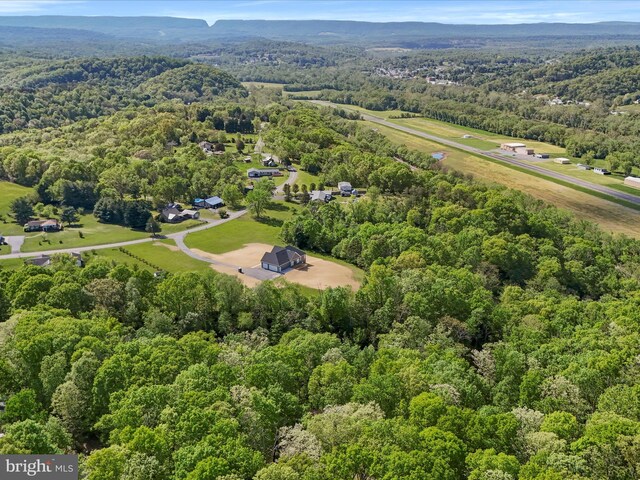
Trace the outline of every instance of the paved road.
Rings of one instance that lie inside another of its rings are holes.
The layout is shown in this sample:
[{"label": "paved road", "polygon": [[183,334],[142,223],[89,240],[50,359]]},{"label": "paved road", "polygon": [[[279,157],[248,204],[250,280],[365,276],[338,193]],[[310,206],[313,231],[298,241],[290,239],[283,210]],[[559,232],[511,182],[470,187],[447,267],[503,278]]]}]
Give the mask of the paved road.
[{"label": "paved road", "polygon": [[289,185],[293,185],[297,179],[298,175],[298,171],[290,171],[288,177],[283,184],[282,184],[277,187],[276,187],[274,195],[275,195],[276,199],[284,195],[284,185],[288,184]]},{"label": "paved road", "polygon": [[230,212],[228,217],[224,219],[214,220],[206,220],[207,224],[190,229],[166,235],[166,236],[155,238],[151,237],[128,241],[99,245],[95,245],[72,248],[32,252],[23,252],[4,255],[0,255],[0,260],[4,259],[36,257],[44,255],[50,255],[64,253],[70,254],[70,253],[112,248],[124,247],[158,240],[164,238],[175,240],[178,246],[183,245],[185,253],[191,256],[195,255],[184,244],[184,238],[190,233],[205,230],[222,224],[237,218],[245,214],[248,210],[240,210],[242,211]]},{"label": "paved road", "polygon": [[[473,147],[461,144],[452,140],[425,133],[408,127],[391,122],[383,118],[368,114],[358,111],[361,115],[363,119],[436,142],[472,153],[481,155],[531,171],[577,186],[601,193],[640,206],[640,196],[619,191],[602,185],[596,184],[567,175],[549,170],[539,166],[491,151],[487,151]],[[338,105],[331,102],[318,100],[312,100],[309,102],[321,105],[336,108],[349,108],[343,105]]]}]

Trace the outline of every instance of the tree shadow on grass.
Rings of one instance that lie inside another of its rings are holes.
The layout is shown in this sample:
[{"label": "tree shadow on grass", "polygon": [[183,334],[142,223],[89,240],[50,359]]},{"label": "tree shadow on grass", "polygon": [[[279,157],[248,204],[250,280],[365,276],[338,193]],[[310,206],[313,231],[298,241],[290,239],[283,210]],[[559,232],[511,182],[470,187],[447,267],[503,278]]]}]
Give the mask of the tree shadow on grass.
[{"label": "tree shadow on grass", "polygon": [[288,206],[281,203],[276,203],[272,202],[272,204],[267,207],[266,210],[277,211],[286,211],[290,210]]},{"label": "tree shadow on grass", "polygon": [[282,226],[284,222],[283,220],[270,217],[262,217],[260,218],[256,218],[256,221],[262,224],[271,226],[276,227],[280,227]]}]

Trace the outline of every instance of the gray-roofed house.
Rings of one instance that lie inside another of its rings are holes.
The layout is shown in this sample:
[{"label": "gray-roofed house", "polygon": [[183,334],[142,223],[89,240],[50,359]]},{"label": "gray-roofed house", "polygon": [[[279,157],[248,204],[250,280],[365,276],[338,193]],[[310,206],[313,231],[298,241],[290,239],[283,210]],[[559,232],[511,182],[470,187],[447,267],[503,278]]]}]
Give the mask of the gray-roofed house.
[{"label": "gray-roofed house", "polygon": [[[46,267],[52,264],[52,257],[48,255],[41,255],[40,257],[30,258],[26,260],[27,263],[38,266],[42,267]],[[74,259],[76,266],[80,267],[84,267],[84,261],[81,253],[77,252],[73,252],[69,255]]]},{"label": "gray-roofed house", "polygon": [[341,194],[341,196],[350,196],[353,190],[353,188],[350,182],[339,182],[338,184],[338,188]]},{"label": "gray-roofed house", "polygon": [[282,173],[276,168],[265,168],[261,169],[251,168],[247,170],[247,176],[250,178],[259,178],[265,176],[282,176]]},{"label": "gray-roofed house", "polygon": [[204,200],[205,208],[219,208],[224,206],[225,205],[223,199],[217,196],[213,196]]},{"label": "gray-roofed house", "polygon": [[42,256],[26,260],[27,263],[38,266],[43,267],[49,266],[51,263],[51,257],[47,255],[42,255]]},{"label": "gray-roofed house", "polygon": [[331,191],[327,190],[313,190],[310,195],[310,201],[313,202],[322,202],[327,203],[332,200],[333,200],[333,196]]},{"label": "gray-roofed house", "polygon": [[45,220],[34,220],[27,222],[24,226],[24,232],[39,231],[43,231],[47,232],[58,231],[62,230],[62,225],[55,219],[49,219]]},{"label": "gray-roofed house", "polygon": [[289,268],[306,263],[306,253],[298,248],[291,246],[282,247],[280,246],[274,246],[270,252],[265,252],[261,260],[261,267],[266,270],[282,273]]},{"label": "gray-roofed house", "polygon": [[184,220],[184,218],[179,210],[175,208],[166,208],[161,211],[160,217],[161,221],[169,223],[178,223]]}]

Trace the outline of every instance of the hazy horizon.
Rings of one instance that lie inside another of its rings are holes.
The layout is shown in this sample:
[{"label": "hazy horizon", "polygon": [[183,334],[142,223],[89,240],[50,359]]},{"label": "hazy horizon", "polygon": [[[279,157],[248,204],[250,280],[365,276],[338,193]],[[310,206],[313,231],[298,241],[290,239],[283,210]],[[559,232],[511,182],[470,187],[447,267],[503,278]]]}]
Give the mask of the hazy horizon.
[{"label": "hazy horizon", "polygon": [[211,25],[218,20],[310,20],[362,21],[378,23],[405,22],[430,22],[460,25],[471,24],[486,25],[551,23],[640,22],[640,2],[613,0],[596,2],[590,1],[557,2],[548,0],[516,1],[478,0],[388,1],[321,0],[303,1],[278,0],[212,1],[197,0],[180,2],[156,0],[142,1],[50,0],[0,0],[0,15],[5,16],[27,15],[32,16],[56,15],[61,16],[108,16],[129,17],[144,16],[201,19]]}]

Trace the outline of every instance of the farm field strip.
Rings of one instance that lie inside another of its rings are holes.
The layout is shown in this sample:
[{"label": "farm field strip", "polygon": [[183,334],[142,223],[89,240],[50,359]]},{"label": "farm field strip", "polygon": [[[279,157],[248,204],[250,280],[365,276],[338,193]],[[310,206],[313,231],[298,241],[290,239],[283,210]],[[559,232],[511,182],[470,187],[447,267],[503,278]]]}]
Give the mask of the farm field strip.
[{"label": "farm field strip", "polygon": [[[500,184],[526,193],[563,209],[569,210],[579,218],[599,224],[603,230],[613,233],[620,233],[640,239],[640,213],[634,210],[544,179],[470,154],[453,150],[447,150],[448,155],[443,164],[456,170],[471,174],[478,179],[490,183]],[[422,138],[371,122],[364,122],[370,126],[376,128],[393,142],[405,145],[413,149],[430,152],[442,149],[440,145]]]}]

